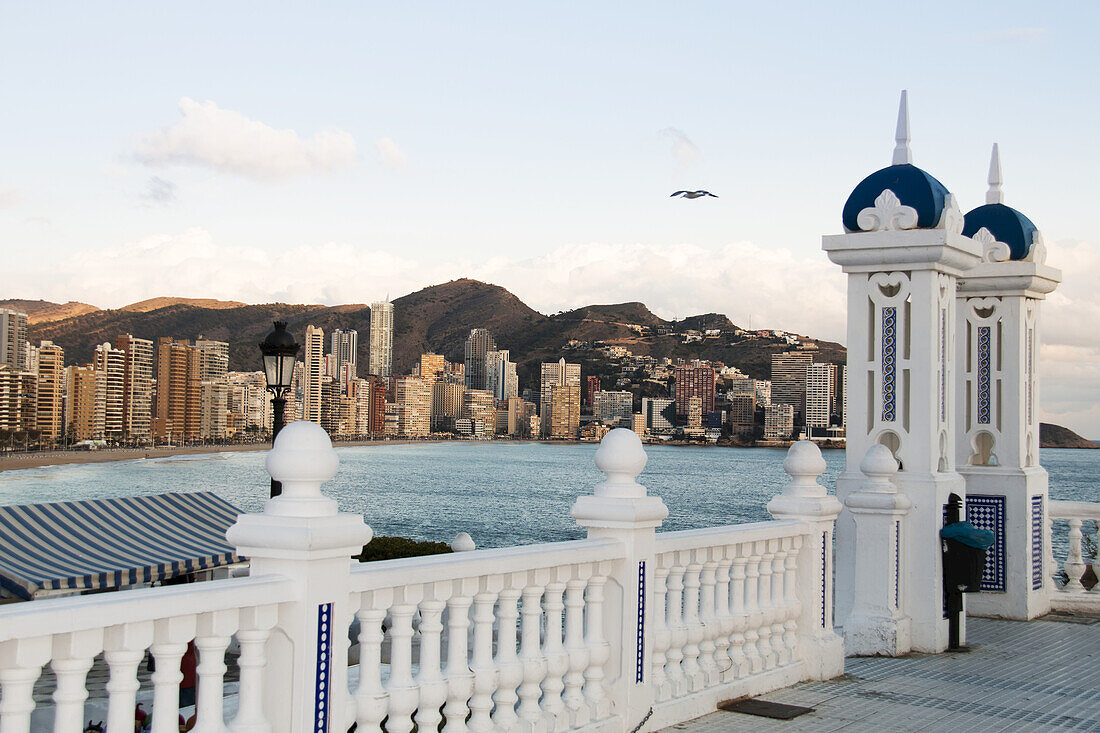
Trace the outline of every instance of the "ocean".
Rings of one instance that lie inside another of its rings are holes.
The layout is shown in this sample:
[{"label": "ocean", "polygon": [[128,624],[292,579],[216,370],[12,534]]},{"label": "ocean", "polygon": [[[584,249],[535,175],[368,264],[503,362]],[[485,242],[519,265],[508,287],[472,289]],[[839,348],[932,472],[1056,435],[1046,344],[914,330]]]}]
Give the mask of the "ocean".
[{"label": "ocean", "polygon": [[[455,442],[337,448],[341,463],[337,475],[323,489],[344,511],[362,514],[376,534],[449,542],[459,532],[468,532],[480,548],[576,539],[585,535],[568,514],[576,497],[589,493],[602,478],[593,461],[597,444],[562,445],[532,442]],[[270,489],[262,452],[231,452],[215,454],[0,471],[0,504],[32,503],[182,491],[212,490],[245,511],[260,511]],[[640,479],[651,495],[662,496],[670,513],[660,530],[677,530],[767,520],[766,505],[788,480],[782,469],[785,449],[646,446],[649,461]],[[1050,474],[1050,496],[1055,499],[1100,502],[1100,450],[1043,449],[1040,461]],[[832,488],[844,464],[844,451],[825,450],[827,468],[821,483]]]}]

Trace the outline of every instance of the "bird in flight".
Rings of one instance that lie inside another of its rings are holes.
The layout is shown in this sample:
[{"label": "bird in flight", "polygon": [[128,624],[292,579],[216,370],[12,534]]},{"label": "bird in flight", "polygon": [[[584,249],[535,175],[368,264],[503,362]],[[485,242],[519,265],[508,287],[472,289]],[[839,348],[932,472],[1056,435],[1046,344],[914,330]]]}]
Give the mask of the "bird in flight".
[{"label": "bird in flight", "polygon": [[717,196],[705,190],[689,191],[682,190],[673,193],[670,197],[675,197],[680,196],[689,199],[693,199],[708,196],[717,198]]}]

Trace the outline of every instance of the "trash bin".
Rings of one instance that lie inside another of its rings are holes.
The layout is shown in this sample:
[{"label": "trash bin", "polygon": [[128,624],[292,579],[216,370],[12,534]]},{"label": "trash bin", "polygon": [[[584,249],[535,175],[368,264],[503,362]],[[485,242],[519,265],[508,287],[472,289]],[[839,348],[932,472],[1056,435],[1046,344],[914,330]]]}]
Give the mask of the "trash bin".
[{"label": "trash bin", "polygon": [[994,535],[991,531],[979,529],[969,522],[962,521],[949,524],[941,528],[940,535],[944,543],[944,584],[948,592],[978,592],[985,563],[987,550],[994,543]]}]

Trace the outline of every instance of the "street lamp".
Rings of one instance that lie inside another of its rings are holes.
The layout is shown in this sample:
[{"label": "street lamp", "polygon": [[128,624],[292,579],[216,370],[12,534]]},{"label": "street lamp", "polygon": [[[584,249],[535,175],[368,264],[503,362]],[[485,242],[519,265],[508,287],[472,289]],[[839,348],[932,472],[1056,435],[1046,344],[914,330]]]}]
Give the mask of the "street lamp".
[{"label": "street lamp", "polygon": [[[261,350],[267,389],[273,394],[272,402],[273,410],[273,427],[272,444],[285,423],[285,413],[286,395],[291,386],[295,362],[300,346],[286,329],[288,323],[281,321],[274,321],[274,329],[259,346]],[[270,496],[275,497],[281,493],[281,483],[272,478]]]}]

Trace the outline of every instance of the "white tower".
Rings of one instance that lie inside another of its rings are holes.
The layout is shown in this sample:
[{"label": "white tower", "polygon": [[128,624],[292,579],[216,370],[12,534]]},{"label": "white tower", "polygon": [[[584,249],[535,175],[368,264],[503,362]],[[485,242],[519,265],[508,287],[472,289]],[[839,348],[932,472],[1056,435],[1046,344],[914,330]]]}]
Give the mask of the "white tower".
[{"label": "white tower", "polygon": [[959,426],[955,444],[959,472],[966,478],[967,520],[994,533],[995,542],[988,552],[980,593],[967,596],[967,610],[970,614],[1027,620],[1050,611],[1050,578],[1043,565],[1047,553],[1045,523],[1048,483],[1047,472],[1039,465],[1038,362],[1040,302],[1061,282],[1061,272],[1044,264],[1045,250],[1039,231],[1027,217],[1003,203],[999,150],[995,143],[990,164],[988,202],[966,214],[963,234],[971,237],[982,247],[982,261],[959,281],[957,307],[958,320],[957,343],[960,367],[956,375]]},{"label": "white tower", "polygon": [[[954,347],[956,279],[980,260],[980,246],[962,235],[963,218],[948,190],[932,176],[911,164],[907,95],[902,93],[893,164],[866,177],[851,193],[842,212],[845,234],[823,237],[823,249],[848,275],[848,413],[846,470],[837,481],[837,496],[842,502],[866,480],[859,466],[873,444],[888,446],[901,467],[892,480],[911,507],[897,522],[892,547],[856,547],[852,512],[844,510],[837,525],[836,622],[841,627],[851,612],[855,593],[855,553],[879,552],[894,557],[900,614],[909,617],[912,649],[927,652],[944,651],[948,642],[942,590],[942,560],[938,532],[943,522],[943,506],[951,493],[964,494],[964,480],[955,470]],[[895,647],[878,653],[902,653]]]}]

